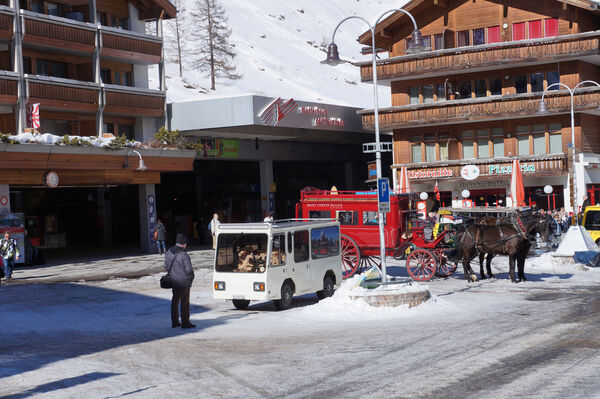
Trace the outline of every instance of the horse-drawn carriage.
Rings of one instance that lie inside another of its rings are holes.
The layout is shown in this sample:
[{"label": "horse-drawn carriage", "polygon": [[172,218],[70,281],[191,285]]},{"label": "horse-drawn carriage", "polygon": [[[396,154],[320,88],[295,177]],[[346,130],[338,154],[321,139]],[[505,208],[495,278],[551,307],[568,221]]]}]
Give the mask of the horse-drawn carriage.
[{"label": "horse-drawn carriage", "polygon": [[[340,222],[341,234],[340,238],[343,264],[343,278],[349,278],[357,272],[374,265],[380,266],[380,253],[377,193],[372,191],[342,191],[306,190],[301,192],[301,200],[296,207],[296,218],[335,218]],[[418,197],[414,194],[391,194],[390,199],[390,212],[384,214],[385,254],[397,258],[404,257],[410,247],[410,252],[407,256],[406,265],[409,276],[418,281],[427,281],[435,275],[448,277],[456,268],[456,262],[451,262],[445,252],[451,249],[447,235],[448,231],[444,230],[434,239],[426,239],[424,232],[426,222],[417,218],[417,211],[414,204]]]}]

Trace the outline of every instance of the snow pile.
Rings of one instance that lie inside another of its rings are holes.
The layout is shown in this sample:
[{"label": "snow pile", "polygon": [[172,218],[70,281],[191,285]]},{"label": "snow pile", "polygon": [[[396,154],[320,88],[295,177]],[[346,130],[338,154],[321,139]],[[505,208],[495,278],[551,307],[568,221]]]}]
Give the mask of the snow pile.
[{"label": "snow pile", "polygon": [[[231,81],[217,79],[215,92],[210,90],[210,81],[205,71],[194,70],[190,65],[190,56],[200,44],[190,40],[183,43],[183,78],[179,78],[179,66],[176,62],[176,47],[175,20],[164,21],[167,83],[167,94],[169,102],[191,99],[204,99],[208,97],[252,94],[369,108],[373,107],[373,84],[361,82],[359,68],[348,63],[336,67],[320,64],[326,57],[326,49],[331,40],[334,28],[345,17],[355,15],[364,18],[372,24],[383,12],[404,6],[408,0],[330,0],[322,3],[311,0],[298,0],[291,2],[276,0],[222,0],[218,3],[223,7],[232,31],[229,42],[237,56],[232,61],[242,79]],[[370,27],[356,18],[343,23],[337,31],[335,39],[342,59],[354,62],[371,61],[371,54],[361,55],[362,44],[357,43],[357,38]],[[382,108],[391,104],[390,88],[379,85],[379,104]],[[152,66],[150,70],[150,88],[158,88],[158,66]],[[181,0],[181,9],[194,10],[194,0]]]},{"label": "snow pile", "polygon": [[[14,135],[8,135],[8,139],[15,141],[21,144],[33,143],[51,145],[66,145],[60,142],[63,140],[63,136],[56,135],[48,133],[41,134],[25,133]],[[79,136],[68,136],[70,140],[90,143],[91,146],[96,147],[109,147],[111,142],[117,138],[115,137]],[[128,147],[135,147],[137,148],[142,147],[142,143],[132,140],[128,140],[125,145]]]}]

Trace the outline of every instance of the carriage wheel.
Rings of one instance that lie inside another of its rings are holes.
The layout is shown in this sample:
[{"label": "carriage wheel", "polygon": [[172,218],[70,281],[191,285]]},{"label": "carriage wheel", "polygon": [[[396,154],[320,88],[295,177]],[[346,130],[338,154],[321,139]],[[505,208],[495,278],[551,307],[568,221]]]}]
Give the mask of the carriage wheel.
[{"label": "carriage wheel", "polygon": [[342,278],[345,279],[352,277],[356,272],[361,260],[360,251],[355,241],[351,238],[347,236],[342,234],[340,237],[341,245],[342,269]]},{"label": "carriage wheel", "polygon": [[437,269],[436,274],[436,276],[441,277],[448,277],[454,273],[457,267],[458,263],[444,258]]},{"label": "carriage wheel", "polygon": [[366,256],[362,255],[360,261],[360,270],[361,272],[366,270],[373,266],[377,266],[379,269],[381,266],[381,260],[380,256]]},{"label": "carriage wheel", "polygon": [[415,281],[428,281],[435,275],[437,267],[436,266],[437,262],[434,254],[427,250],[421,249],[413,250],[408,257],[406,263],[407,272]]}]

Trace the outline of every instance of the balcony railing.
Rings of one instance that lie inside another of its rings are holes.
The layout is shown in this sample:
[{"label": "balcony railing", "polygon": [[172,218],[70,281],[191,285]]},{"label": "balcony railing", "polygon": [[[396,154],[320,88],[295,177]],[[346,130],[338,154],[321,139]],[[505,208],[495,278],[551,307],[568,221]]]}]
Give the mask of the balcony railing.
[{"label": "balcony railing", "polygon": [[136,32],[128,31],[105,27],[101,27],[102,37],[102,49],[101,54],[104,56],[126,60],[134,60],[146,63],[160,63],[162,52],[162,40],[156,37],[141,34]]},{"label": "balcony railing", "polygon": [[12,8],[4,6],[0,6],[0,39],[11,39],[13,35],[13,29],[14,11]]},{"label": "balcony railing", "polygon": [[165,93],[160,91],[137,88],[129,88],[120,86],[104,85],[105,99],[105,103],[104,112],[116,114],[140,116],[159,117],[163,115],[165,102]]},{"label": "balcony railing", "polygon": [[47,15],[21,10],[22,15],[24,19],[24,43],[29,43],[49,47],[57,47],[85,53],[93,53],[95,46],[95,33],[97,28],[91,24],[65,18]]},{"label": "balcony railing", "polygon": [[[531,40],[514,41],[440,50],[412,55],[399,56],[381,60],[377,62],[378,80],[411,79],[424,75],[432,75],[437,72],[447,74],[452,71],[459,72],[469,67],[469,72],[474,72],[479,68],[495,66],[535,63],[572,59],[578,59],[585,56],[600,54],[600,31]],[[361,69],[361,81],[373,81],[373,68],[370,62],[357,63]]]},{"label": "balcony railing", "polygon": [[15,104],[17,100],[18,92],[18,73],[14,72],[6,71],[0,71],[0,103],[5,104]]},{"label": "balcony railing", "polygon": [[[537,114],[541,98],[541,93],[527,93],[507,96],[480,98],[386,108],[379,110],[379,119],[380,129],[385,130],[397,129],[427,125],[433,125],[465,121],[476,121],[521,116],[533,116]],[[590,88],[581,88],[576,91],[574,97],[574,107],[576,111],[591,110],[598,108],[600,104],[600,89],[594,86]],[[550,114],[569,113],[571,108],[570,96],[567,90],[546,92],[545,101]],[[374,117],[373,110],[361,111],[364,129],[374,129]]]},{"label": "balcony railing", "polygon": [[33,75],[25,75],[28,89],[28,103],[40,103],[42,107],[52,109],[72,110],[93,112],[98,109],[98,100],[100,87],[94,83],[59,78],[55,78]]}]

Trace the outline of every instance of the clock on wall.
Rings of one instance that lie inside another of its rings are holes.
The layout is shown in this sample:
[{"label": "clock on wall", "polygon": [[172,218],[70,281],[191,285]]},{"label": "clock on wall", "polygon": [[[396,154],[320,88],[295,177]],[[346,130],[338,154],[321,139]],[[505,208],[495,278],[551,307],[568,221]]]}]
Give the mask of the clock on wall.
[{"label": "clock on wall", "polygon": [[44,176],[43,181],[45,186],[50,188],[54,188],[58,186],[59,182],[59,178],[57,173],[54,171],[48,171]]}]

